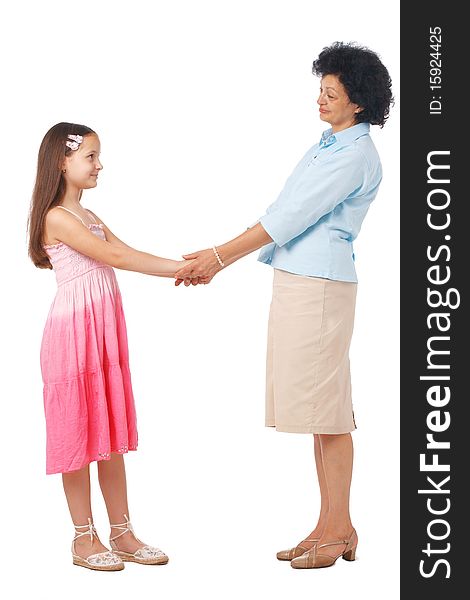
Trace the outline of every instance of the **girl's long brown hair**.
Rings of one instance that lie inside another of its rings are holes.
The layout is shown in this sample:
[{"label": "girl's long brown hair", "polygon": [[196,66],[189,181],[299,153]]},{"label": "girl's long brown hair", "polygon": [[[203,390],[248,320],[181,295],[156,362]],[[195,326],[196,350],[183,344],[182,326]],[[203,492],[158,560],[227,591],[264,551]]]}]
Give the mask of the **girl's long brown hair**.
[{"label": "girl's long brown hair", "polygon": [[53,268],[43,247],[44,241],[44,226],[47,213],[50,209],[60,203],[65,193],[66,185],[62,170],[63,158],[74,151],[65,145],[69,134],[79,135],[83,136],[96,133],[87,126],[65,122],[61,122],[53,126],[46,134],[43,139],[39,150],[36,179],[29,212],[27,229],[29,233],[29,241],[28,254],[37,268]]}]

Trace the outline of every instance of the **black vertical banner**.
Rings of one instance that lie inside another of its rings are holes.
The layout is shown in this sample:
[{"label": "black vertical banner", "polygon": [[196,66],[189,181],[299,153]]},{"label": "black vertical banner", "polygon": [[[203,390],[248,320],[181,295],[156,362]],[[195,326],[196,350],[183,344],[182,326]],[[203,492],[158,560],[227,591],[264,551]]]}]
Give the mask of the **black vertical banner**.
[{"label": "black vertical banner", "polygon": [[457,1],[445,1],[420,4],[401,3],[401,226],[401,598],[451,599],[469,596],[467,581],[470,576],[470,562],[464,566],[470,541],[469,501],[466,492],[470,478],[470,436],[468,416],[470,372],[470,328],[468,310],[468,279],[470,275],[470,216],[470,194],[463,186],[464,172],[470,168],[464,166],[464,143],[470,116],[468,88],[468,32],[464,32],[464,19]]}]

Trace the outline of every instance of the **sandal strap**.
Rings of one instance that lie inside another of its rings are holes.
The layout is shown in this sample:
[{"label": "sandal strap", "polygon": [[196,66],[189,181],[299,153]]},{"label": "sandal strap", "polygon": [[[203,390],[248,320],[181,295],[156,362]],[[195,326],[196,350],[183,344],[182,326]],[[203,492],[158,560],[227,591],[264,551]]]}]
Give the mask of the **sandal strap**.
[{"label": "sandal strap", "polygon": [[296,548],[299,548],[307,550],[305,551],[310,550],[303,545],[306,542],[312,542],[315,544],[320,540],[317,538],[307,538],[298,544]]},{"label": "sandal strap", "polygon": [[354,527],[348,539],[338,540],[324,543],[318,546],[317,545],[317,549],[324,547],[336,545],[341,545],[346,544],[344,545],[350,546],[349,545],[355,536],[356,536],[356,546],[357,544],[357,535],[355,530]]},{"label": "sandal strap", "polygon": [[92,519],[88,517],[88,524],[86,525],[76,525],[74,524],[75,529],[86,528],[87,528],[87,531],[81,532],[79,532],[75,531],[75,535],[73,541],[83,536],[90,535],[90,539],[91,543],[93,541],[93,537],[96,533],[96,530],[94,525]]},{"label": "sandal strap", "polygon": [[110,527],[115,528],[122,530],[122,532],[115,536],[109,538],[110,542],[115,540],[117,539],[129,531],[133,534],[137,541],[138,541],[143,544],[136,536],[132,525],[127,515],[125,513],[123,518],[127,519],[125,523],[115,524],[110,524]]},{"label": "sandal strap", "polygon": [[346,546],[349,542],[349,540],[337,540],[339,541],[334,541],[321,544],[322,545],[317,546],[317,549],[320,548],[329,546],[346,544]]}]

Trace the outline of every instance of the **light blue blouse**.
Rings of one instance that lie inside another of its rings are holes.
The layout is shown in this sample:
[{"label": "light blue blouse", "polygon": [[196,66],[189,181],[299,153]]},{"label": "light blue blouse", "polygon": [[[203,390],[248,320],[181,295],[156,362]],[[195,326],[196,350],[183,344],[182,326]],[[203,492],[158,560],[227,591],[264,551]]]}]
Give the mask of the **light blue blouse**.
[{"label": "light blue blouse", "polygon": [[370,204],[376,196],[382,177],[382,170],[379,156],[369,133],[369,123],[361,123],[334,134],[331,129],[324,132],[319,143],[315,145],[307,152],[288,179],[277,200],[267,208],[266,214],[258,220],[274,242],[262,247],[257,259],[276,268],[297,274],[351,282],[357,282],[354,260],[353,242],[357,236]]}]

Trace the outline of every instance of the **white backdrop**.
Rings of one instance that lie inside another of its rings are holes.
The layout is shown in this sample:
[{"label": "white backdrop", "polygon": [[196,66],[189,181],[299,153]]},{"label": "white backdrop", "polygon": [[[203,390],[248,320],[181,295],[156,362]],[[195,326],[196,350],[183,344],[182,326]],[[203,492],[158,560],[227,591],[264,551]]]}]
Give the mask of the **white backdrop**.
[{"label": "white backdrop", "polygon": [[[360,539],[356,564],[340,561],[331,569],[298,571],[275,559],[275,551],[296,544],[314,527],[319,506],[311,435],[280,434],[264,427],[264,379],[266,334],[273,272],[251,254],[217,276],[209,286],[174,288],[172,280],[117,271],[127,317],[131,366],[138,414],[139,450],[126,456],[131,518],[140,538],[167,551],[171,563],[159,568],[128,564],[124,572],[109,575],[72,567],[70,549],[73,531],[59,475],[45,476],[45,434],[39,354],[42,331],[56,288],[54,273],[36,269],[27,257],[26,220],[41,137],[60,120],[87,124],[100,134],[104,169],[96,189],[85,192],[81,203],[96,212],[119,237],[136,248],[171,258],[232,239],[258,218],[278,194],[293,167],[324,130],[316,108],[319,81],[311,74],[311,63],[323,47],[337,40],[357,41],[377,51],[393,77],[395,97],[399,92],[398,4],[378,6],[376,0],[323,2],[295,0],[179,1],[170,2],[16,1],[0,8],[0,47],[2,58],[2,214],[4,251],[1,303],[3,416],[2,489],[1,500],[3,585],[14,584],[13,599],[27,596],[46,600],[144,595],[168,599],[297,598],[309,594],[385,600],[398,598],[399,498],[399,408],[398,385],[399,218],[398,105],[383,130],[371,128],[382,159],[385,178],[354,246],[359,280],[355,330],[351,352],[354,404],[356,420],[352,515]],[[109,534],[94,463],[91,467],[95,523],[104,542]]]}]

